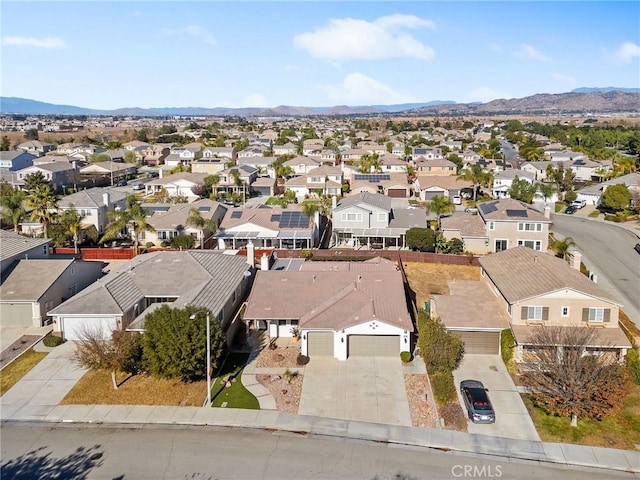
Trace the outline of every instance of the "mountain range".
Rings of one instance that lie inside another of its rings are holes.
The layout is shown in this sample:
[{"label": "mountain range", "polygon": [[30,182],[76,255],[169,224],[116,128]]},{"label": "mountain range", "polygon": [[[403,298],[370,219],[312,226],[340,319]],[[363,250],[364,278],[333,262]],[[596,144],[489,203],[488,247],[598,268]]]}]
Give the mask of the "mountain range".
[{"label": "mountain range", "polygon": [[436,101],[388,105],[347,106],[343,105],[328,107],[300,107],[283,105],[271,108],[179,107],[155,108],[121,108],[113,110],[90,109],[76,106],[52,104],[29,99],[13,97],[0,97],[0,113],[6,114],[49,115],[94,115],[127,116],[258,116],[274,117],[358,115],[369,114],[443,115],[516,114],[611,113],[640,112],[640,88],[593,87],[582,87],[567,93],[555,94],[538,94],[518,99],[499,99],[484,103],[457,103],[453,101]]}]

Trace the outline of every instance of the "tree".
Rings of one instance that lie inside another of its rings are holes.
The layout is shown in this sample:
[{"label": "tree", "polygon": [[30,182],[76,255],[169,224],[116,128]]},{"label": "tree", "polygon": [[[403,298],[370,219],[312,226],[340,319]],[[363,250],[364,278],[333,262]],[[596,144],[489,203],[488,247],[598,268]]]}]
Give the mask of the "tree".
[{"label": "tree", "polygon": [[627,186],[622,183],[608,186],[601,196],[600,200],[603,206],[614,211],[619,211],[628,207],[632,198],[632,195]]},{"label": "tree", "polygon": [[46,185],[39,185],[36,189],[32,191],[27,195],[26,200],[27,205],[32,208],[31,217],[32,220],[40,222],[43,227],[44,237],[48,239],[48,226],[53,222],[58,204],[58,197],[50,186]]},{"label": "tree", "polygon": [[220,182],[220,177],[221,176],[213,174],[215,175],[210,175],[204,178],[205,187],[210,193],[212,195],[217,198],[217,188]]},{"label": "tree", "polygon": [[122,371],[127,371],[127,373],[136,373],[130,370],[131,360],[138,350],[138,345],[137,334],[120,330],[113,331],[111,339],[106,341],[103,337],[102,332],[96,329],[92,330],[87,328],[80,332],[79,338],[76,342],[75,347],[75,359],[80,366],[93,370],[107,370],[111,372],[112,385],[114,389],[118,389],[118,385],[116,377],[117,372]]},{"label": "tree", "polygon": [[511,198],[530,204],[532,203],[535,194],[537,190],[537,186],[531,183],[525,179],[521,179],[516,176],[513,181],[508,193]]},{"label": "tree", "polygon": [[562,165],[557,168],[548,168],[546,172],[551,181],[556,183],[560,192],[565,192],[571,190],[573,187],[573,182],[575,178],[575,173],[570,169],[565,169]]},{"label": "tree", "polygon": [[457,255],[461,255],[464,251],[464,242],[459,238],[452,238],[447,244],[447,252],[448,254]]},{"label": "tree", "polygon": [[550,245],[550,248],[555,251],[557,257],[561,258],[566,260],[569,256],[570,249],[576,246],[576,244],[572,237],[566,237],[561,240],[554,238]]},{"label": "tree", "polygon": [[59,218],[59,222],[62,224],[64,233],[70,236],[73,243],[75,254],[78,254],[78,244],[80,241],[83,233],[96,242],[98,233],[94,225],[85,225],[83,221],[87,216],[80,215],[71,203],[70,209],[64,211],[64,212]]},{"label": "tree", "polygon": [[[203,310],[195,306],[188,306],[183,309],[171,309],[166,304],[145,316],[145,332],[143,336],[143,361],[147,370],[154,376],[162,378],[179,378],[183,381],[194,381],[206,377],[206,316]],[[215,369],[223,349],[224,339],[221,327],[215,316],[211,314],[210,331],[211,357],[211,365]]]},{"label": "tree", "polygon": [[431,373],[441,372],[445,373],[453,371],[458,366],[464,355],[464,345],[459,336],[449,332],[439,318],[432,318],[429,314],[422,310],[418,311],[418,346],[428,372]]},{"label": "tree", "polygon": [[197,208],[194,207],[189,210],[189,214],[185,222],[187,226],[191,226],[199,229],[200,244],[200,248],[203,249],[204,247],[204,231],[209,230],[212,234],[216,232],[217,226],[215,220],[211,219],[205,219]]},{"label": "tree", "polygon": [[108,154],[102,153],[95,153],[90,155],[88,161],[90,162],[88,163],[108,162],[112,160],[110,156]]},{"label": "tree", "polygon": [[455,211],[455,206],[448,197],[437,195],[431,198],[430,203],[428,209],[433,212],[437,215],[438,223],[439,227],[440,219],[441,215],[445,213],[450,213]]},{"label": "tree", "polygon": [[530,387],[534,404],[542,408],[550,414],[570,417],[572,426],[577,426],[577,417],[601,418],[609,413],[622,399],[629,389],[629,379],[623,367],[606,355],[598,356],[590,354],[589,348],[598,330],[584,327],[558,327],[542,326],[535,331],[527,342],[535,347],[536,354],[530,363],[530,370],[524,373],[523,379],[526,385]]},{"label": "tree", "polygon": [[552,184],[543,183],[539,183],[538,186],[538,190],[544,198],[545,204],[546,204],[549,199],[556,193],[557,189],[556,185]]},{"label": "tree", "polygon": [[478,186],[482,184],[485,174],[481,166],[476,163],[469,168],[462,169],[459,174],[457,178],[463,180],[467,181],[471,181],[473,186],[473,200],[476,201],[477,197],[477,192]]},{"label": "tree", "polygon": [[148,211],[142,207],[134,195],[129,195],[126,199],[126,204],[125,209],[116,208],[107,212],[107,215],[111,220],[99,242],[102,243],[117,238],[123,230],[129,230],[132,235],[134,243],[134,255],[138,254],[139,237],[142,232],[147,231],[154,232],[155,228],[147,222]]},{"label": "tree", "polygon": [[13,226],[14,232],[18,233],[18,228],[20,221],[26,213],[24,206],[24,201],[26,196],[24,191],[14,189],[5,182],[3,182],[2,192],[0,196],[1,216],[2,221]]},{"label": "tree", "polygon": [[406,239],[407,245],[411,250],[426,251],[433,251],[435,243],[435,234],[433,230],[429,228],[412,227],[406,231]]},{"label": "tree", "polygon": [[30,140],[38,140],[38,129],[36,128],[33,128],[26,130],[24,135],[25,139]]},{"label": "tree", "polygon": [[11,143],[9,137],[5,135],[3,135],[1,140],[0,143],[0,151],[9,151],[11,146]]},{"label": "tree", "polygon": [[170,244],[171,248],[183,250],[188,250],[193,248],[195,240],[191,235],[182,234],[184,235],[177,235],[172,238]]},{"label": "tree", "polygon": [[128,163],[136,164],[138,161],[136,154],[132,151],[129,150],[125,152],[124,157],[124,161]]},{"label": "tree", "polygon": [[48,185],[49,183],[44,174],[40,171],[36,171],[25,176],[24,181],[24,189],[27,193],[34,191],[38,187],[42,185]]}]

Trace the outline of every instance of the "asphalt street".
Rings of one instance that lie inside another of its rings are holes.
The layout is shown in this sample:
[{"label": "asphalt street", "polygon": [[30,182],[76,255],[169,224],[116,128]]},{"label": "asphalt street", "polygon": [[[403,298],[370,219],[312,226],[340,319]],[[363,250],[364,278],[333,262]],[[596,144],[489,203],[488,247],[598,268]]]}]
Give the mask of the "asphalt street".
[{"label": "asphalt street", "polygon": [[552,231],[556,232],[564,237],[572,237],[576,243],[579,250],[588,259],[584,263],[598,275],[599,279],[603,276],[607,278],[598,281],[602,288],[620,299],[623,309],[636,324],[640,326],[640,256],[633,248],[638,241],[638,237],[632,232],[612,224],[590,220],[576,216],[562,215],[553,215]]},{"label": "asphalt street", "polygon": [[160,426],[119,427],[100,425],[88,426],[30,423],[17,424],[9,422],[2,425],[2,477],[16,480],[41,478],[72,479],[84,478],[97,479],[334,479],[403,480],[475,478],[530,479],[566,479],[595,480],[634,477],[625,473],[540,465],[534,462],[515,462],[509,459],[499,460],[414,447],[410,448],[360,441],[267,432],[263,431],[208,427]]}]

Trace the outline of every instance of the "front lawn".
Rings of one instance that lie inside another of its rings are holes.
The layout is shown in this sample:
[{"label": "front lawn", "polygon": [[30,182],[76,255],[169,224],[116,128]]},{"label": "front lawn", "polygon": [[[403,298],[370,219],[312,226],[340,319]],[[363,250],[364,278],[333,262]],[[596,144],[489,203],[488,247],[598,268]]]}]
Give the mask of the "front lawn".
[{"label": "front lawn", "polygon": [[620,449],[635,450],[635,445],[640,444],[640,386],[634,385],[630,393],[626,398],[622,405],[615,410],[607,417],[601,420],[578,418],[578,427],[570,427],[570,418],[550,416],[539,408],[534,407],[530,397],[526,395],[522,395],[525,404],[543,442],[553,442],[568,443]]},{"label": "front lawn", "polygon": [[[233,353],[228,355],[212,387],[212,406],[217,407],[221,407],[226,402],[225,407],[230,408],[259,409],[259,403],[256,397],[249,392],[242,384],[242,371],[248,360],[249,356],[248,354]],[[230,386],[224,386],[223,378],[230,382]]]},{"label": "front lawn", "polygon": [[121,384],[117,390],[113,389],[110,371],[101,370],[99,371],[88,371],[64,398],[60,404],[83,405],[103,404],[108,405],[147,405],[170,406],[194,406],[201,407],[204,403],[206,396],[206,381],[184,383],[177,379],[158,379],[146,374],[141,374],[130,376],[119,374],[117,379]]},{"label": "front lawn", "polygon": [[0,396],[4,394],[13,386],[44,358],[48,354],[45,352],[37,352],[32,349],[30,349],[16,359],[2,370],[0,374]]}]

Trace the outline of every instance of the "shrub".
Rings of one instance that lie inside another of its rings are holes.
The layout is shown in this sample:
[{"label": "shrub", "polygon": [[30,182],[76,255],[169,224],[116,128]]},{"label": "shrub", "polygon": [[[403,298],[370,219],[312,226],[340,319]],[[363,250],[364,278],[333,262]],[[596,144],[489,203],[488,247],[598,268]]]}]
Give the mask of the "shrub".
[{"label": "shrub", "polygon": [[461,431],[466,431],[467,425],[467,420],[464,411],[458,402],[451,402],[439,407],[439,415],[444,419],[446,428]]},{"label": "shrub", "polygon": [[500,341],[501,345],[501,352],[502,358],[505,364],[509,367],[513,358],[513,353],[515,346],[515,339],[511,330],[512,329],[504,329],[501,333]]},{"label": "shrub", "polygon": [[179,235],[174,237],[173,238],[170,244],[172,248],[180,249],[190,249],[194,247],[195,239],[190,235]]},{"label": "shrub", "polygon": [[162,241],[161,243],[161,247],[165,248],[169,247],[170,243],[166,241]]},{"label": "shrub", "polygon": [[411,361],[412,359],[412,355],[410,352],[406,351],[402,351],[400,354],[401,361],[405,363],[407,363]]},{"label": "shrub", "polygon": [[150,248],[154,247],[154,243],[152,242],[146,242],[145,244],[145,248]]},{"label": "shrub", "polygon": [[577,199],[577,194],[575,191],[571,190],[570,190],[565,193],[565,197],[564,198],[566,203],[571,203]]},{"label": "shrub", "polygon": [[640,355],[634,347],[628,350],[625,361],[625,364],[633,381],[638,385],[640,385]]},{"label": "shrub", "polygon": [[309,363],[309,357],[299,353],[296,359],[296,364],[300,366],[303,366]]},{"label": "shrub", "polygon": [[421,310],[418,316],[418,329],[419,333],[418,346],[428,372],[450,372],[454,370],[463,358],[464,350],[464,345],[460,337],[447,331],[439,318],[432,319],[425,311]]},{"label": "shrub", "polygon": [[448,372],[447,373],[441,372],[430,375],[430,380],[434,395],[434,397],[439,404],[443,405],[456,400],[456,390],[452,373]]},{"label": "shrub", "polygon": [[55,347],[60,345],[66,341],[61,337],[56,335],[48,334],[43,338],[43,344],[47,347]]},{"label": "shrub", "polygon": [[137,374],[143,370],[143,351],[142,334],[136,333],[132,333],[132,340],[122,364],[122,371],[131,374]]}]

